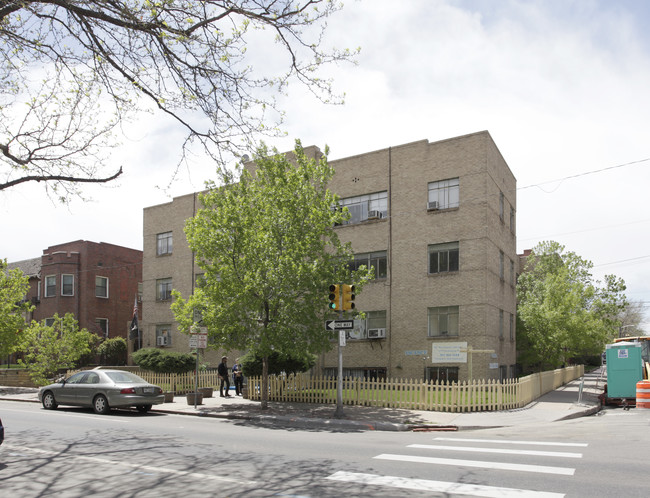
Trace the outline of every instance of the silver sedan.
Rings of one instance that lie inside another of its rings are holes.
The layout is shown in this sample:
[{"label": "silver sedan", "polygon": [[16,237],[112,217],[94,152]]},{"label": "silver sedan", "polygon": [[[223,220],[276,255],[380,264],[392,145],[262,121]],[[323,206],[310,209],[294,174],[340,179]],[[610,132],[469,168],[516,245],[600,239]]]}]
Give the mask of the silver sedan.
[{"label": "silver sedan", "polygon": [[97,414],[107,414],[111,408],[136,407],[140,412],[145,413],[151,409],[152,405],[164,403],[164,395],[160,387],[150,384],[140,377],[128,371],[95,369],[76,373],[61,382],[48,385],[40,388],[38,395],[44,409],[55,409],[60,405],[68,405],[92,407]]}]

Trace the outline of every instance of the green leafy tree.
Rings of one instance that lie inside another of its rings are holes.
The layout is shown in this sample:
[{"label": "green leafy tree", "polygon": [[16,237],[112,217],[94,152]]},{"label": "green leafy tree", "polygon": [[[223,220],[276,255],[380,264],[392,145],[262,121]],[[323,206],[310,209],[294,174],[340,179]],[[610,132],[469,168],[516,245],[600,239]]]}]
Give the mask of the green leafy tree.
[{"label": "green leafy tree", "polygon": [[239,182],[217,188],[213,186],[199,199],[203,207],[186,224],[187,240],[204,274],[203,282],[186,301],[175,291],[172,309],[183,330],[190,330],[198,310],[215,347],[227,350],[236,349],[257,352],[263,359],[262,408],[268,408],[268,357],[275,352],[294,355],[316,354],[330,348],[332,335],[323,330],[327,309],[329,284],[354,282],[358,293],[371,276],[371,270],[364,268],[351,272],[348,264],[352,256],[351,245],[341,243],[333,227],[349,217],[347,210],[333,209],[339,199],[326,188],[334,172],[324,155],[318,159],[308,158],[298,141],[291,159],[286,155],[262,147],[256,152],[256,174],[243,171]]},{"label": "green leafy tree", "polygon": [[116,142],[115,130],[142,112],[150,112],[173,119],[185,134],[178,166],[192,146],[200,144],[217,163],[247,147],[247,141],[259,133],[277,135],[284,116],[275,97],[284,94],[289,82],[298,81],[324,102],[340,103],[342,98],[333,93],[330,79],[320,77],[321,66],[352,59],[356,52],[322,46],[328,18],[342,8],[340,2],[332,0],[159,0],[56,0],[0,1],[0,191],[27,182],[39,182],[63,201],[80,194],[80,183],[112,181],[123,172],[113,168],[110,153]]},{"label": "green leafy tree", "polygon": [[[316,364],[316,356],[311,354],[297,356],[278,352],[273,352],[268,357],[268,371],[269,375],[275,375],[283,373],[292,374],[308,371]],[[263,357],[253,352],[249,352],[242,357],[240,361],[244,375],[249,376],[262,376]]]},{"label": "green leafy tree", "polygon": [[27,278],[20,269],[8,270],[6,260],[0,260],[0,358],[3,358],[16,351],[20,341],[20,331],[26,326],[24,314],[32,310],[34,305],[24,300],[29,288],[28,276]]},{"label": "green leafy tree", "polygon": [[100,355],[102,364],[107,365],[123,365],[126,363],[128,346],[124,338],[120,337],[116,337],[114,338],[108,339],[102,342],[97,349],[97,353]]},{"label": "green leafy tree", "polygon": [[555,241],[541,243],[533,249],[519,278],[517,288],[518,304],[518,339],[519,361],[527,368],[534,366],[555,368],[573,358],[599,354],[605,346],[618,332],[618,314],[628,305],[624,294],[625,286],[623,280],[608,274],[603,283],[594,280],[591,274],[592,263],[567,250]]},{"label": "green leafy tree", "polygon": [[45,321],[39,322],[33,321],[29,327],[23,332],[20,348],[24,353],[24,357],[20,362],[25,364],[33,381],[38,385],[44,385],[62,369],[75,368],[79,359],[90,351],[90,346],[93,342],[95,334],[85,329],[80,329],[77,321],[71,313],[67,313],[62,319],[55,313],[52,326],[45,325]]},{"label": "green leafy tree", "polygon": [[135,364],[144,369],[158,373],[173,373],[180,374],[195,370],[196,361],[195,357],[189,353],[169,352],[154,348],[144,348],[133,353],[132,358]]}]

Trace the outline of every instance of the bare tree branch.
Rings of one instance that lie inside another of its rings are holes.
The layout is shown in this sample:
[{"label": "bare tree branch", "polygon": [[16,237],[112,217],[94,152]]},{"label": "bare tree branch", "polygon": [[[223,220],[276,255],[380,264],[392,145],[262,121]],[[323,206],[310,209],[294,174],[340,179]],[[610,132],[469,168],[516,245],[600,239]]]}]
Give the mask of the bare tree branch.
[{"label": "bare tree branch", "polygon": [[279,135],[283,114],[276,100],[292,78],[302,83],[324,102],[337,103],[343,100],[332,92],[331,82],[318,77],[318,69],[324,65],[352,60],[357,52],[323,47],[323,36],[328,18],[340,9],[340,4],[332,0],[130,0],[0,0],[0,183],[0,190],[31,181],[49,182],[58,185],[77,183],[82,178],[103,182],[115,177],[101,172],[111,168],[110,151],[116,144],[112,133],[117,125],[152,107],[175,120],[186,133],[180,151],[177,172],[192,144],[199,144],[221,169],[227,160],[244,152],[246,147],[261,135]]}]

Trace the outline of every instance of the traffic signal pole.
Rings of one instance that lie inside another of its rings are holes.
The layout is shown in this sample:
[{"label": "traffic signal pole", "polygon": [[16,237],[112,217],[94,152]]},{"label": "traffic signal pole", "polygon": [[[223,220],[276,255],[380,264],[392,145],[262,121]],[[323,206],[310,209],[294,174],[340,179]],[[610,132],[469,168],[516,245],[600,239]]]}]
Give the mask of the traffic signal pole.
[{"label": "traffic signal pole", "polygon": [[[356,288],[352,285],[342,284],[334,284],[329,286],[329,310],[338,310],[338,316],[340,321],[342,321],[344,311],[353,310],[355,306],[354,302],[355,296],[354,292]],[[337,388],[337,406],[334,415],[335,418],[346,418],[343,409],[342,393],[343,381],[343,373],[342,344],[345,330],[338,330],[338,365]]]},{"label": "traffic signal pole", "polygon": [[[342,367],[343,360],[342,355],[341,334],[345,334],[345,330],[339,330],[338,345],[338,365],[337,388],[337,406],[334,415],[335,418],[340,419],[345,417],[343,410],[342,394],[343,366]],[[338,306],[339,312],[339,319],[343,319],[343,308],[342,306],[343,296],[338,294],[339,300]]]}]

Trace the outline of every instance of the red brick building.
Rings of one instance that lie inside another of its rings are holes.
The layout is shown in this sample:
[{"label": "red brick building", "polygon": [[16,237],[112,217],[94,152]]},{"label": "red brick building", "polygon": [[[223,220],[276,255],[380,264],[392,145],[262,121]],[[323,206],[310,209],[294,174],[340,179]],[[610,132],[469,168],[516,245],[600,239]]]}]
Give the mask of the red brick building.
[{"label": "red brick building", "polygon": [[57,312],[60,317],[72,312],[81,326],[105,338],[122,337],[128,339],[129,325],[132,319],[135,296],[139,296],[139,285],[142,281],[142,251],[106,243],[99,243],[80,240],[52,246],[44,250],[42,257],[8,264],[10,268],[19,268],[30,277],[30,289],[26,298],[36,306],[29,318],[37,321],[51,319]]}]

